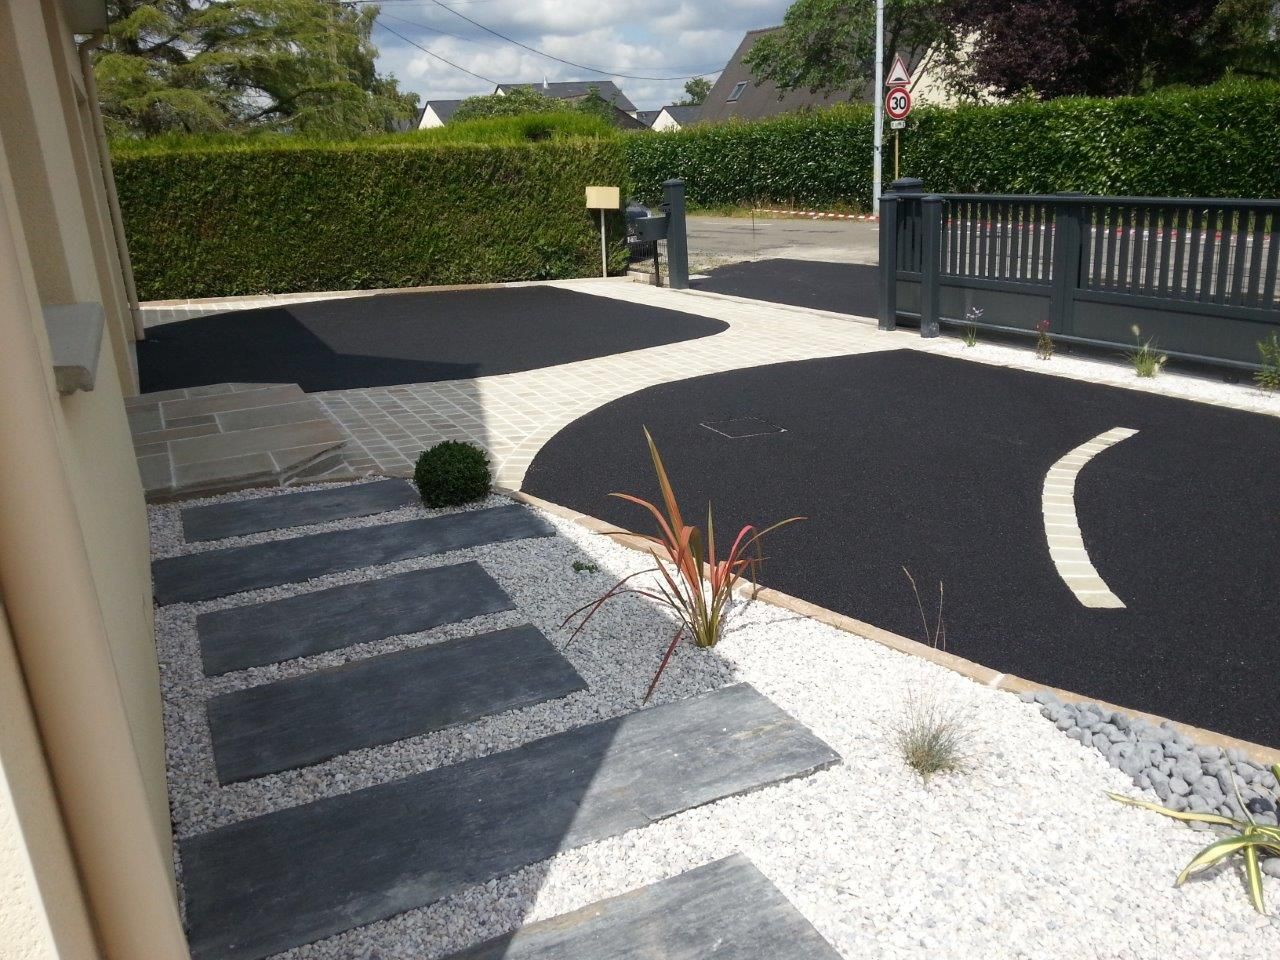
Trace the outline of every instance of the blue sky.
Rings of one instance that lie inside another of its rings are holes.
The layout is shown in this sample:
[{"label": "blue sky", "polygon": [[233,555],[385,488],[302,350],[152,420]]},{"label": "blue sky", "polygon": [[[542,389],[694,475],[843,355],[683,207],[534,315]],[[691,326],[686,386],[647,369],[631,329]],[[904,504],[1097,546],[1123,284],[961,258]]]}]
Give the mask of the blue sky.
[{"label": "blue sky", "polygon": [[[727,0],[700,2],[685,0],[642,0],[630,3],[569,0],[441,0],[460,13],[500,33],[555,56],[606,71],[660,78],[719,71],[748,29],[780,24],[790,0]],[[459,18],[431,0],[380,0],[380,23],[477,75],[501,82],[613,79],[640,109],[655,108],[682,98],[684,80],[629,79],[568,66],[508,43]],[[415,91],[424,99],[454,99],[492,91],[491,85],[448,65],[404,42],[386,29],[375,27],[374,40],[380,50],[379,70],[396,74],[403,89]]]}]

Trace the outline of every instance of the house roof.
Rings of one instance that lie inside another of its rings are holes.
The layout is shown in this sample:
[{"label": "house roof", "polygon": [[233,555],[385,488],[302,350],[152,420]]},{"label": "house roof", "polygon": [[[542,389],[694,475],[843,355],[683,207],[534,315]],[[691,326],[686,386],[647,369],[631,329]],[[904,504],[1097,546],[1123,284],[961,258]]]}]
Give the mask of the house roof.
[{"label": "house roof", "polygon": [[[700,109],[699,119],[704,122],[716,122],[734,118],[755,119],[807,109],[819,108],[856,100],[871,100],[870,84],[860,98],[846,91],[827,95],[811,93],[805,89],[794,90],[781,95],[777,86],[771,81],[755,83],[751,69],[743,61],[758,39],[768,34],[778,31],[781,26],[748,31],[739,46],[712,87]],[[743,85],[734,99],[730,99],[739,84]]]},{"label": "house roof", "polygon": [[555,99],[578,99],[588,96],[594,87],[604,100],[614,103],[617,107],[629,113],[636,112],[636,107],[611,80],[578,81],[498,84],[496,90],[505,93],[518,88],[531,89]]},{"label": "house roof", "polygon": [[702,105],[667,105],[659,112],[665,112],[682,127],[698,121],[701,117]]},{"label": "house roof", "polygon": [[429,106],[442,123],[447,123],[451,118],[463,101],[460,99],[453,99],[451,100],[429,100],[424,104],[423,113]]},{"label": "house roof", "polygon": [[647,127],[651,127],[661,113],[661,109],[657,110],[640,110],[635,113],[634,117]]}]

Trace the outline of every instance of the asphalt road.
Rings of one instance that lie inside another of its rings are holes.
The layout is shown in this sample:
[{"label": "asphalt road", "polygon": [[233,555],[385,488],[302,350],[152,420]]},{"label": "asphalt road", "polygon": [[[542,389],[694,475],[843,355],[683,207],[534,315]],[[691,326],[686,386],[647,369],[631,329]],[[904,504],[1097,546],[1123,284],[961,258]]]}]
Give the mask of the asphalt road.
[{"label": "asphalt road", "polygon": [[866,221],[822,220],[791,218],[770,218],[689,216],[688,221],[688,241],[692,265],[698,267],[749,259],[779,258],[849,263],[874,264],[878,262],[878,223]]},{"label": "asphalt road", "polygon": [[712,269],[703,277],[690,280],[692,289],[870,318],[878,315],[878,267],[866,264],[789,259],[768,259],[737,262]]},{"label": "asphalt road", "polygon": [[[762,583],[903,635],[921,638],[920,618],[902,567],[912,570],[928,607],[944,583],[947,650],[1000,671],[1273,746],[1280,746],[1279,676],[1280,570],[1280,422],[1270,417],[905,350],[774,365],[689,379],[640,391],[599,408],[563,429],[538,454],[523,483],[529,492],[620,526],[649,532],[647,518],[638,508],[608,496],[611,491],[657,496],[640,426],[652,430],[688,516],[714,502],[718,529],[727,537],[745,522],[766,523],[797,514],[810,518],[770,537]],[[1074,447],[1118,425],[1139,431],[1087,464],[1076,485],[1076,506],[1089,558],[1126,609],[1086,609],[1064,584],[1049,555],[1040,501],[1046,470]],[[702,425],[751,416],[785,430],[731,439]]]}]

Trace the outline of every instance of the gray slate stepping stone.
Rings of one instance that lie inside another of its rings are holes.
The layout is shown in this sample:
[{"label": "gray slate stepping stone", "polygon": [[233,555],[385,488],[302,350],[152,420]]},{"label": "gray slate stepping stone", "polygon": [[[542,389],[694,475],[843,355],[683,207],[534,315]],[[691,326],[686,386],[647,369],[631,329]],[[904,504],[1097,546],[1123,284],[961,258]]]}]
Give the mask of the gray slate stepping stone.
[{"label": "gray slate stepping stone", "polygon": [[380,745],[563,696],[587,687],[569,661],[532,625],[522,626],[379,656],[212,698],[206,706],[219,781],[224,784],[319,762],[347,751]]},{"label": "gray slate stepping stone", "polygon": [[281,662],[362,643],[418,632],[482,615],[515,609],[511,599],[477,562],[470,561],[324,589],[279,600],[211,612],[197,616],[196,627],[206,676]]},{"label": "gray slate stepping stone", "polygon": [[612,960],[810,960],[841,960],[837,952],[745,855],[736,854],[676,876],[587,906],[571,913],[525,926],[513,933],[450,956],[446,960],[584,960],[591,957]]},{"label": "gray slate stepping stone", "polygon": [[156,601],[161,604],[207,600],[246,591],[305,581],[328,574],[504,541],[554,535],[554,528],[529,510],[516,504],[396,523],[341,530],[252,545],[222,549],[157,560],[152,565]]},{"label": "gray slate stepping stone", "polygon": [[825,768],[840,759],[825,743],[747,684],[738,684],[694,698],[587,725],[506,751],[233,824],[189,839],[181,846],[190,945],[197,960],[257,959],[435,902],[475,883],[506,874],[569,849],[644,826],[684,810]]},{"label": "gray slate stepping stone", "polygon": [[181,513],[185,538],[189,542],[209,541],[279,529],[365,516],[402,508],[421,501],[411,484],[398,480],[390,480],[273,496],[250,500],[229,502],[188,508]]}]

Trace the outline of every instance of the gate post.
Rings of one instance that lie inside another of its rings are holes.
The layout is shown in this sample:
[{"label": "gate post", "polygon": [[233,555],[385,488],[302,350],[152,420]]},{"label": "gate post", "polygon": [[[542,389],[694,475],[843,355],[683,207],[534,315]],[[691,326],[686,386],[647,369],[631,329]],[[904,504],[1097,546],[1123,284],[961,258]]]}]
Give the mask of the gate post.
[{"label": "gate post", "polygon": [[939,337],[940,283],[942,207],[942,197],[934,195],[922,197],[921,205],[922,233],[922,269],[920,331],[922,338]]},{"label": "gate post", "polygon": [[1077,192],[1065,192],[1054,203],[1054,244],[1050,310],[1050,322],[1052,331],[1062,334],[1070,334],[1073,328],[1074,294],[1080,283],[1082,232],[1083,205],[1071,202],[1068,198],[1085,195]]},{"label": "gate post", "polygon": [[896,193],[890,192],[882,195],[880,203],[879,234],[879,297],[878,328],[883,331],[894,331],[897,326],[897,262],[898,198]]},{"label": "gate post", "polygon": [[687,289],[689,285],[689,276],[685,205],[685,185],[681,179],[673,179],[663,182],[664,200],[663,204],[667,217],[668,286],[672,289]]}]

